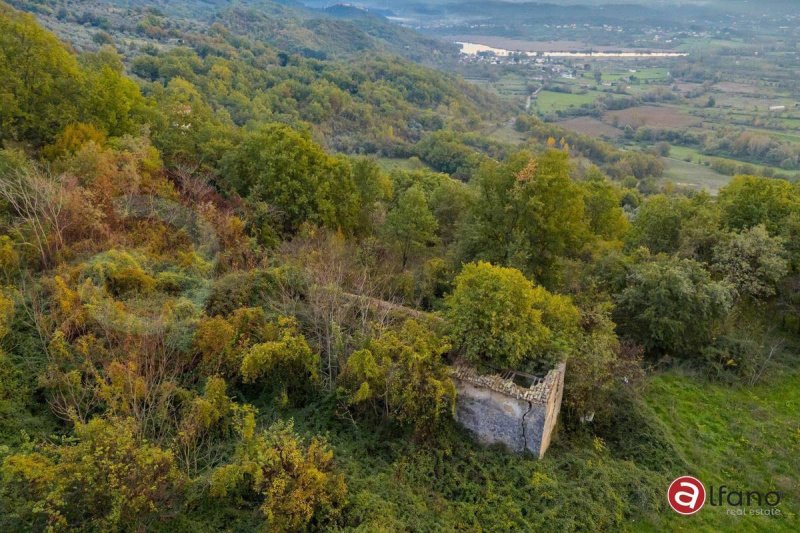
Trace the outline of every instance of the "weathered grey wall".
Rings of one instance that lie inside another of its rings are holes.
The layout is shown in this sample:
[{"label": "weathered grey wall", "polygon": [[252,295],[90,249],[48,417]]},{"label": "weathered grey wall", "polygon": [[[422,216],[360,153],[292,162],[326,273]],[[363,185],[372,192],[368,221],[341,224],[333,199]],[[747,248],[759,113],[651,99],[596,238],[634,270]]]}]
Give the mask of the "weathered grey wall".
[{"label": "weathered grey wall", "polygon": [[457,421],[475,434],[479,441],[486,444],[503,443],[512,451],[519,452],[526,450],[541,458],[550,444],[551,437],[557,421],[563,393],[564,364],[547,374],[543,383],[538,386],[537,394],[527,394],[525,389],[514,390],[515,386],[507,384],[506,390],[500,390],[463,377],[455,377],[457,391],[456,416]]},{"label": "weathered grey wall", "polygon": [[521,421],[530,408],[530,402],[514,398],[492,390],[457,380],[457,393],[456,416],[458,422],[475,433],[478,440],[486,444],[503,443],[514,451],[521,452],[526,448],[526,441]]}]

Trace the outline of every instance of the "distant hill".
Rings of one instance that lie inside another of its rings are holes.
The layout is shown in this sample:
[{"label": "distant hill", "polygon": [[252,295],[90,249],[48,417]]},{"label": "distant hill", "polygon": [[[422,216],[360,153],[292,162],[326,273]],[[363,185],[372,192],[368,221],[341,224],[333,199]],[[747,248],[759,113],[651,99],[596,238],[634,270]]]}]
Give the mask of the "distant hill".
[{"label": "distant hill", "polygon": [[334,5],[323,8],[322,11],[328,15],[341,18],[350,19],[359,19],[371,16],[371,11],[367,9],[350,4],[336,4]]},{"label": "distant hill", "polygon": [[340,5],[318,10],[285,7],[271,2],[265,2],[272,9],[265,9],[263,4],[251,5],[242,3],[216,13],[215,19],[225,24],[235,32],[243,31],[279,48],[304,53],[312,52],[311,56],[338,57],[362,53],[366,51],[389,52],[424,64],[436,64],[454,60],[458,54],[458,49],[454,44],[446,43],[392,23],[383,17],[351,6]]},{"label": "distant hill", "polygon": [[[482,123],[508,120],[515,107],[461,78],[413,63],[446,62],[459,51],[367,12],[353,19],[276,2],[241,2],[184,0],[165,2],[123,2],[116,0],[87,0],[83,10],[56,9],[30,0],[16,3],[36,13],[43,24],[79,52],[91,52],[111,43],[121,54],[129,72],[138,77],[147,96],[164,97],[164,87],[183,83],[182,93],[195,91],[221,126],[243,126],[270,119],[313,131],[322,144],[337,151],[407,156],[412,146],[428,133],[445,128],[464,130]],[[342,6],[339,15],[350,11]]]},{"label": "distant hill", "polygon": [[[163,37],[175,36],[184,31],[190,31],[219,22],[237,34],[255,36],[266,43],[294,53],[300,53],[317,58],[350,56],[367,52],[387,52],[428,65],[438,65],[455,61],[459,51],[457,46],[397,25],[385,18],[386,10],[365,10],[353,5],[324,3],[326,7],[308,8],[301,3],[290,0],[89,0],[80,2],[80,8],[35,0],[10,0],[10,5],[40,15],[46,27],[81,49],[93,47],[88,35],[79,35],[85,30],[95,28],[106,30],[111,29],[135,32],[145,19],[164,18]],[[64,22],[75,22],[84,29],[64,27]]]}]

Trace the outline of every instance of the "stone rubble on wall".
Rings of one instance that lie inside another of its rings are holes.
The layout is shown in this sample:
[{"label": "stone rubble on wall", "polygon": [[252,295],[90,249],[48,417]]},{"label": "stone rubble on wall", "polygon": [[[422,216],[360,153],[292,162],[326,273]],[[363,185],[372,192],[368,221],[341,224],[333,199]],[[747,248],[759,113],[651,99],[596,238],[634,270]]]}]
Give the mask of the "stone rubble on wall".
[{"label": "stone rubble on wall", "polygon": [[544,379],[539,379],[529,388],[520,387],[510,379],[505,379],[501,376],[496,374],[489,375],[485,374],[479,374],[474,368],[462,363],[453,367],[452,376],[456,379],[468,382],[474,385],[487,388],[519,399],[537,403],[542,403],[546,401],[549,391],[557,377],[555,370],[551,370]]},{"label": "stone rubble on wall", "polygon": [[[559,412],[562,397],[565,365],[560,364],[543,378],[508,371],[501,375],[482,375],[466,364],[458,363],[450,370],[457,387],[456,420],[465,427],[474,433],[479,441],[487,444],[502,443],[515,452],[529,451],[541,459],[549,445]],[[513,382],[515,374],[532,380],[532,384],[528,389]]]}]

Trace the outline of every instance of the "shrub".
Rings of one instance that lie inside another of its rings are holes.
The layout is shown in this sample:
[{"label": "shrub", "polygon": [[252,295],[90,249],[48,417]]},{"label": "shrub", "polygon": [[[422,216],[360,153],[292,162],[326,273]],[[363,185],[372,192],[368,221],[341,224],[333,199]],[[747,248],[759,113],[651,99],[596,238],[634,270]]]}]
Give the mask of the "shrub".
[{"label": "shrub", "polygon": [[714,281],[700,263],[687,259],[665,258],[635,266],[628,279],[628,285],[617,298],[616,318],[622,333],[642,345],[652,354],[669,354],[681,356],[696,356],[702,348],[708,345],[719,331],[733,304],[733,291],[727,283]]},{"label": "shrub", "polygon": [[526,365],[553,361],[561,357],[561,352],[570,342],[571,333],[575,331],[580,314],[568,298],[552,294],[540,287],[536,287],[516,269],[494,266],[483,261],[466,265],[455,281],[455,289],[446,301],[452,339],[456,339],[456,346],[470,363],[497,368],[519,368]]},{"label": "shrub", "polygon": [[139,440],[132,421],[96,418],[85,424],[75,424],[76,441],[42,445],[38,451],[9,455],[2,464],[3,494],[13,504],[5,508],[21,526],[39,528],[97,530],[144,529],[159,517],[168,514],[174,506],[184,480],[175,467],[172,453]]},{"label": "shrub", "polygon": [[418,435],[429,432],[445,418],[451,416],[455,405],[455,388],[447,373],[442,356],[450,349],[449,345],[421,324],[408,319],[398,331],[388,331],[367,343],[366,347],[350,355],[338,380],[340,392],[349,405],[364,408],[370,407],[401,424],[413,426]]}]

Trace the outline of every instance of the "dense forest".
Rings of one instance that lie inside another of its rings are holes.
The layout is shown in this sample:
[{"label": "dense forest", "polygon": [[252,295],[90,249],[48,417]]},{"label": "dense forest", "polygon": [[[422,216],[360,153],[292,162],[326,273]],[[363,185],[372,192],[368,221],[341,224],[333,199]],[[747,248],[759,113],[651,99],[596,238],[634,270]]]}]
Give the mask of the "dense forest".
[{"label": "dense forest", "polygon": [[[664,166],[653,152],[627,150],[547,124],[462,79],[413,62],[371,39],[364,50],[316,55],[286,41],[267,42],[278,15],[225,11],[206,26],[168,28],[169,15],[143,11],[128,30],[89,20],[93,46],[77,51],[17,6],[57,19],[79,16],[70,2],[0,2],[0,527],[4,531],[278,531],[634,530],[672,527],[661,514],[667,482],[704,461],[667,422],[671,394],[692,387],[745,392],[797,372],[800,315],[800,185],[781,179],[738,174],[716,196],[657,185]],[[544,461],[480,445],[452,419],[456,397],[449,366],[458,360],[489,373],[510,368],[538,375],[566,360],[566,389],[556,440]],[[759,489],[783,491],[786,531],[797,512],[800,433],[791,434],[765,459]],[[518,146],[480,134],[493,123],[511,123],[526,139]],[[414,167],[385,165],[386,157],[416,158]],[[143,37],[134,48],[122,42],[134,33]]]}]

